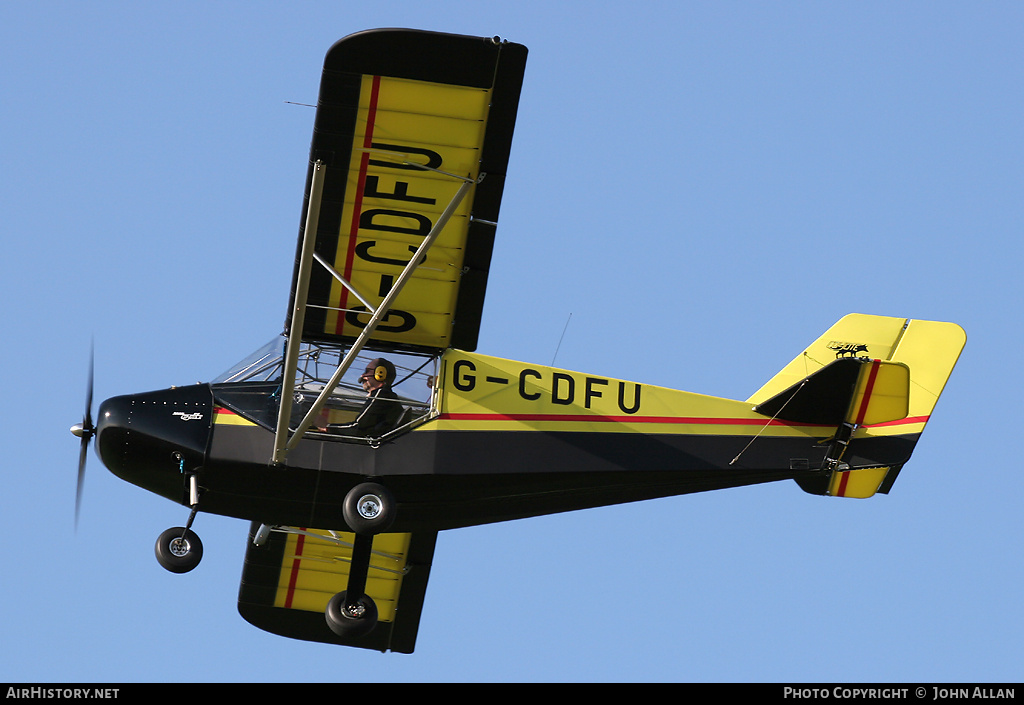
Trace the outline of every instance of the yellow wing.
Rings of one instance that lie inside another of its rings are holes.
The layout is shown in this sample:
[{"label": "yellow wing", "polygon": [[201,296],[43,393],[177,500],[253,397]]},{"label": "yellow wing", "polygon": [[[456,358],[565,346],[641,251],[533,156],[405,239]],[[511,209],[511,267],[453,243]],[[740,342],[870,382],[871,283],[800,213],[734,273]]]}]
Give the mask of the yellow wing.
[{"label": "yellow wing", "polygon": [[[475,350],[492,247],[527,53],[526,47],[497,40],[408,30],[376,30],[353,35],[336,43],[326,55],[312,143],[305,201],[308,208],[314,163],[327,167],[316,235],[317,264],[311,270],[302,335],[304,340],[351,340],[357,337],[428,234],[437,226],[440,233],[370,338],[375,346],[434,351],[453,346]],[[448,218],[441,217],[465,182],[473,186]],[[291,296],[301,290],[298,256]]]},{"label": "yellow wing", "polygon": [[238,600],[239,613],[254,626],[287,637],[380,650],[413,653],[437,532],[388,533],[376,535],[365,589],[378,608],[378,624],[370,634],[354,639],[339,638],[327,625],[324,612],[330,598],[347,587],[353,540],[352,533],[282,527],[272,532],[262,546],[253,543],[260,525],[252,522]]}]

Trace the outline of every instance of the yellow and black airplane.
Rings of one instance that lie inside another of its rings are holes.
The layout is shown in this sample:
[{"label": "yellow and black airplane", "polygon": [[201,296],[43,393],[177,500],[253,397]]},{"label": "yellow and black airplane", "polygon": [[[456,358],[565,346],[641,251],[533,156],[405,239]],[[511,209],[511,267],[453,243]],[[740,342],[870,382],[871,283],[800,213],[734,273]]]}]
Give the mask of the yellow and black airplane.
[{"label": "yellow and black airplane", "polygon": [[79,499],[88,443],[95,436],[98,455],[114,475],[191,508],[186,526],[169,529],[157,539],[156,557],[167,570],[186,573],[200,561],[203,547],[190,526],[199,511],[252,521],[238,601],[241,616],[260,628],[288,637],[409,653],[414,647],[437,534],[442,530],[639,500],[789,479],[811,494],[862,498],[889,491],[922,432],[966,340],[955,324],[854,314],[840,320],[746,401],[718,398],[487,356],[475,352],[498,215],[527,55],[526,47],[500,40],[406,30],[377,30],[350,35],[329,49],[323,69],[285,333],[211,383],[113,398],[101,404],[93,424],[91,372],[84,421],[72,429],[80,438]]}]

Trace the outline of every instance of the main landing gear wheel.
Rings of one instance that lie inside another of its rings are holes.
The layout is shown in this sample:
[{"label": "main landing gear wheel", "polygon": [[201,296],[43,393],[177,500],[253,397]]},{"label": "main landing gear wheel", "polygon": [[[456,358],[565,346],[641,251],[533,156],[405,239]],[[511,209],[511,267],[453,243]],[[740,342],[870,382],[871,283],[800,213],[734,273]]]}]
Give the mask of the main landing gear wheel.
[{"label": "main landing gear wheel", "polygon": [[393,523],[396,512],[396,503],[393,496],[387,488],[380,484],[368,482],[356,486],[346,495],[343,506],[343,518],[351,530],[360,535],[372,535],[384,532]]},{"label": "main landing gear wheel", "polygon": [[202,557],[203,550],[202,543],[194,532],[183,527],[173,527],[163,532],[156,541],[155,552],[157,560],[162,567],[173,573],[185,573],[190,571],[198,565]]},{"label": "main landing gear wheel", "polygon": [[353,638],[365,635],[372,631],[378,621],[378,611],[374,602],[369,596],[363,595],[352,604],[348,604],[347,592],[343,591],[334,595],[329,601],[325,611],[325,615],[327,623],[332,632],[342,637]]}]

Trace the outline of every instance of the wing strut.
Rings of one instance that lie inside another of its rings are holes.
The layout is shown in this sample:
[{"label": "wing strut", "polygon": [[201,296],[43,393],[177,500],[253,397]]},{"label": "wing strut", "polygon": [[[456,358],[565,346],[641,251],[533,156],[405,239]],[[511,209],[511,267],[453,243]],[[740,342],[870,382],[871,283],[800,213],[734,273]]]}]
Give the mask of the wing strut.
[{"label": "wing strut", "polygon": [[319,254],[314,252],[313,255],[317,262],[321,264],[330,274],[362,303],[372,315],[375,311],[375,307],[361,295],[355,287],[331,266],[329,262]]},{"label": "wing strut", "polygon": [[[313,193],[310,198],[310,212],[307,216],[307,228],[304,235],[299,288],[296,293],[296,303],[289,334],[284,383],[275,439],[274,462],[279,463],[283,462],[288,452],[295,448],[320,413],[328,398],[367,342],[377,326],[384,318],[419,264],[424,261],[426,254],[472,187],[484,179],[485,174],[481,173],[477,179],[458,177],[463,182],[456,193],[399,276],[343,359],[341,363],[290,437],[286,439],[291,407],[292,389],[301,334],[306,292],[313,255],[313,244],[316,235],[310,236],[309,223],[313,206]],[[293,345],[295,349],[294,360],[288,357]],[[349,290],[353,290],[350,284],[339,277]],[[333,270],[329,268],[333,276],[338,276]]]},{"label": "wing strut", "polygon": [[291,319],[291,326],[287,338],[278,418],[275,432],[274,463],[283,462],[284,457],[283,450],[288,435],[288,424],[291,414],[295,376],[301,344],[301,333],[303,329],[310,277],[319,220],[320,207],[326,171],[326,166],[318,159],[313,166],[309,201],[303,235],[303,241]]}]

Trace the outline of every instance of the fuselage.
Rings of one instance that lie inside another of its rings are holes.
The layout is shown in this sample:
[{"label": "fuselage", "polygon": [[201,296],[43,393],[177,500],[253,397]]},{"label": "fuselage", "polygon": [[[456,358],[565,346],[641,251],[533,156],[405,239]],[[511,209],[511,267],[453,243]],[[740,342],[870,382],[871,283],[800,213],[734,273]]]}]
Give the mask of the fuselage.
[{"label": "fuselage", "polygon": [[[306,434],[282,463],[273,463],[274,434],[267,417],[250,410],[273,402],[272,386],[244,388],[229,384],[202,384],[110,399],[101,405],[97,423],[97,449],[104,463],[115,475],[176,502],[189,504],[189,476],[197,478],[201,511],[275,524],[331,528],[340,526],[342,501],[349,489],[370,477],[387,484],[400,504],[395,531],[450,528],[790,478],[812,483],[819,472],[834,428],[771,421],[740,402],[450,350],[441,361],[429,412],[408,428],[383,439],[351,439],[315,432]],[[913,425],[904,428],[866,429],[856,441],[847,460],[854,466],[898,465],[910,456],[918,434]]]}]

